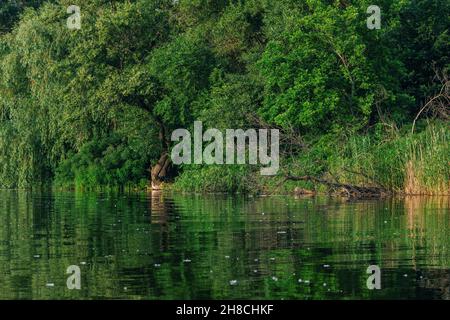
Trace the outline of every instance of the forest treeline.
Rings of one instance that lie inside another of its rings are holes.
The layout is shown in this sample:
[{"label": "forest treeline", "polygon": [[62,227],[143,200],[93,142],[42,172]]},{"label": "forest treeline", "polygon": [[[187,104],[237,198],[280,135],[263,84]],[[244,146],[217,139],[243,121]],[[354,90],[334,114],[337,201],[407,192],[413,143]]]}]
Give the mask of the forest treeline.
[{"label": "forest treeline", "polygon": [[[8,0],[0,2],[0,188],[25,188],[48,185],[65,188],[93,188],[123,186],[147,186],[150,169],[171,146],[170,133],[177,128],[191,128],[195,119],[212,128],[279,128],[282,136],[280,178],[262,178],[254,166],[215,166],[185,165],[177,168],[173,189],[192,191],[235,192],[274,190],[287,191],[300,184],[306,188],[320,188],[308,182],[288,182],[280,187],[279,182],[285,175],[307,175],[344,183],[381,186],[387,190],[417,194],[450,194],[449,106],[450,2],[446,0],[369,0],[178,0],[75,0]],[[73,3],[81,8],[81,30],[67,29],[67,7]],[[369,30],[366,25],[368,7],[373,4],[381,7],[381,30]]]}]

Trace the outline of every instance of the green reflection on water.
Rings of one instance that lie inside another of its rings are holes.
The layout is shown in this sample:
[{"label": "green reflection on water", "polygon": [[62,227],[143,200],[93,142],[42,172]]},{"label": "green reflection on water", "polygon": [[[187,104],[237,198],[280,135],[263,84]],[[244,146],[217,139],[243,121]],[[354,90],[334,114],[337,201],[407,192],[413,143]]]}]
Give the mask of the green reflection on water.
[{"label": "green reflection on water", "polygon": [[[249,198],[245,197],[168,195],[156,193],[123,194],[48,193],[0,191],[0,299],[307,299],[396,299],[419,298],[450,299],[450,227],[449,198],[411,198],[352,202],[324,197],[307,198],[277,197]],[[382,290],[371,291],[366,288],[367,267],[373,264],[379,265],[382,271]],[[79,264],[82,274],[82,290],[68,290],[66,286],[66,267]]]}]

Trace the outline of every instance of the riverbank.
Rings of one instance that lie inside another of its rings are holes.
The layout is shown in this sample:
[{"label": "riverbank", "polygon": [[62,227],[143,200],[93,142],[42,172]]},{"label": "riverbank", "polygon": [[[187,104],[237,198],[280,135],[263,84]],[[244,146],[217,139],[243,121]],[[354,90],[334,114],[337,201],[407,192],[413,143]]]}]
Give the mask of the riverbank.
[{"label": "riverbank", "polygon": [[420,132],[411,134],[407,126],[402,131],[394,130],[386,131],[382,128],[377,132],[371,134],[335,137],[326,137],[310,144],[308,149],[289,157],[284,156],[281,162],[281,173],[275,177],[261,177],[255,167],[245,166],[187,166],[180,176],[176,178],[170,189],[186,192],[231,192],[272,194],[319,193],[340,192],[323,183],[311,181],[285,181],[286,176],[309,176],[336,183],[367,187],[378,187],[389,193],[405,195],[450,195],[450,129],[445,122],[423,124]]},{"label": "riverbank", "polygon": [[[266,195],[275,194],[305,195],[324,194],[332,194],[352,197],[348,189],[369,188],[376,190],[375,194],[363,194],[362,197],[381,197],[393,195],[450,195],[450,130],[448,124],[444,122],[424,123],[418,126],[416,133],[412,134],[407,126],[401,130],[378,130],[371,133],[347,136],[326,136],[321,139],[309,142],[305,148],[294,154],[282,153],[279,174],[273,177],[261,176],[258,166],[242,165],[190,165],[177,168],[179,173],[172,181],[166,182],[161,186],[164,190],[188,193],[233,193]],[[57,170],[55,178],[44,185],[31,186],[34,188],[53,188],[57,190],[109,191],[132,190],[136,191],[151,190],[145,168],[135,168],[136,177],[125,183],[107,183],[105,177],[113,176],[115,172],[120,172],[120,167],[111,172],[98,171],[97,167],[91,165],[75,170],[69,161],[65,170]],[[64,174],[71,171],[70,175]]]}]

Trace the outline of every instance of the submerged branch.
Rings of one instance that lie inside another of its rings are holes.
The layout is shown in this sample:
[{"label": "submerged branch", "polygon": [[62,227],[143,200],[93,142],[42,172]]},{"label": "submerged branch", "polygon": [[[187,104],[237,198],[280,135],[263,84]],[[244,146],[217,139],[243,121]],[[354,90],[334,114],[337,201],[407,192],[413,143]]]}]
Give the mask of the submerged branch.
[{"label": "submerged branch", "polygon": [[340,190],[350,197],[380,197],[384,195],[391,193],[384,188],[380,187],[359,186],[355,185],[348,184],[336,182],[318,178],[313,176],[299,176],[287,175],[280,184],[284,183],[287,181],[307,181],[312,182],[318,184],[322,184],[336,191]]}]

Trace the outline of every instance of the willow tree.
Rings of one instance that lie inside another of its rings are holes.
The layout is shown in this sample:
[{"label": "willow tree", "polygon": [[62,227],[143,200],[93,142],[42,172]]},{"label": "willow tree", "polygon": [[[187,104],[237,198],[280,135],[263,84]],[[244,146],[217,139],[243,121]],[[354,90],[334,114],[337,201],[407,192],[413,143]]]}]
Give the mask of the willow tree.
[{"label": "willow tree", "polygon": [[[131,3],[127,1],[116,1],[113,6],[107,1],[78,1],[82,11],[82,26],[80,30],[69,30],[66,26],[66,1],[42,6],[39,11],[29,11],[18,26],[3,42],[3,76],[2,90],[8,93],[2,100],[6,122],[15,124],[21,123],[34,132],[27,135],[22,130],[17,136],[29,136],[36,140],[36,151],[31,158],[43,163],[49,163],[51,167],[42,169],[50,173],[57,170],[60,163],[80,153],[100,153],[80,162],[95,162],[82,167],[94,166],[108,152],[107,147],[96,150],[92,143],[99,140],[98,146],[115,133],[120,133],[128,144],[130,139],[138,139],[145,150],[136,151],[150,164],[167,155],[171,130],[189,124],[191,119],[190,104],[207,85],[212,58],[205,42],[196,32],[179,34],[173,31],[169,24],[170,15],[174,5],[172,1],[160,1],[142,0]],[[9,114],[27,108],[15,121],[9,121]],[[146,133],[146,137],[136,137],[139,132]],[[30,168],[36,167],[29,163],[23,167]]]}]

